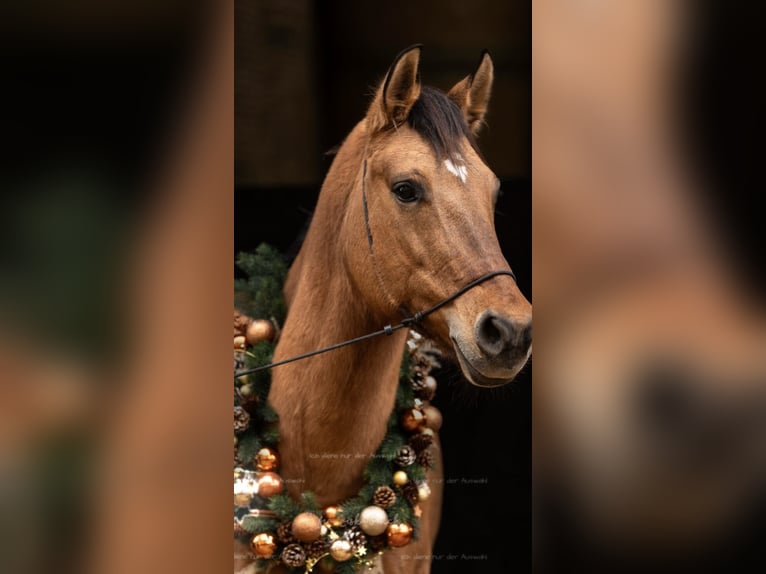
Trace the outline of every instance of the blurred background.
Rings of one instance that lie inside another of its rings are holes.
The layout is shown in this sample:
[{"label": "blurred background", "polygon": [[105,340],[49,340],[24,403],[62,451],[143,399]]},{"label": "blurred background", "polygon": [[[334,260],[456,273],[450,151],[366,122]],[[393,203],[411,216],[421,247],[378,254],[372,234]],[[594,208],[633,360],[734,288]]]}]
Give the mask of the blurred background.
[{"label": "blurred background", "polygon": [[534,505],[534,564],[538,571],[763,571],[762,539],[766,485],[766,370],[762,256],[764,244],[755,203],[763,114],[758,110],[764,93],[753,76],[753,13],[741,7],[723,8],[720,3],[653,0],[616,2],[533,1],[533,270],[535,306],[535,365],[533,419]]},{"label": "blurred background", "polygon": [[[447,445],[452,421],[493,430],[448,459],[447,474],[495,473],[482,489],[447,492],[449,522],[439,543],[499,555],[521,570],[644,570],[763,571],[764,483],[762,210],[758,209],[763,123],[757,4],[652,0],[443,3],[387,3],[385,15],[357,3],[251,2],[245,7],[211,2],[11,3],[0,8],[4,87],[0,235],[0,572],[214,572],[231,564],[230,385],[232,257],[266,239],[289,252],[312,207],[332,148],[361,116],[371,88],[403,46],[423,42],[423,81],[445,89],[471,70],[484,46],[493,51],[498,79],[481,147],[504,185],[496,231],[527,296],[534,278],[535,331],[534,434],[530,435],[530,379],[495,397],[467,395],[457,378],[439,389]],[[534,267],[529,262],[530,201]]]},{"label": "blurred background", "polygon": [[[328,155],[364,116],[374,90],[401,49],[422,43],[421,76],[423,83],[446,91],[476,68],[482,49],[490,49],[495,67],[495,80],[486,126],[477,139],[489,165],[501,180],[503,192],[496,209],[496,229],[502,250],[518,278],[521,290],[531,301],[531,8],[528,2],[460,1],[387,2],[383,4],[342,1],[325,2],[266,0],[255,2],[237,0],[235,7],[235,252],[254,249],[261,241],[276,246],[290,258],[296,254],[326,172],[334,156]],[[443,413],[442,439],[445,477],[445,496],[440,534],[434,552],[434,573],[481,571],[529,570],[531,563],[531,364],[510,388],[486,392],[465,382],[458,367],[447,364],[437,377],[440,386],[434,403]]]}]

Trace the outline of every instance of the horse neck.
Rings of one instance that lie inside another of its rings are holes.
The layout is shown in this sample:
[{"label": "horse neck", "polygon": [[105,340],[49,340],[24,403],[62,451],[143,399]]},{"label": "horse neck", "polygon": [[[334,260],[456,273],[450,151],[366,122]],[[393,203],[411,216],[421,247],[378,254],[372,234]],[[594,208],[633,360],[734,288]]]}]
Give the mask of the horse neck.
[{"label": "horse neck", "polygon": [[[333,503],[354,495],[362,483],[362,471],[384,436],[388,417],[394,405],[399,370],[406,332],[402,330],[391,336],[377,338],[274,369],[269,399],[280,416],[282,473],[293,496],[303,490],[313,491],[321,504]],[[339,154],[329,173],[304,245],[290,273],[286,290],[289,303],[289,311],[275,355],[276,360],[317,349],[380,329],[382,318],[374,316],[346,273],[341,247],[336,234],[345,210],[345,199],[331,187],[343,181],[354,181],[361,154]]]}]

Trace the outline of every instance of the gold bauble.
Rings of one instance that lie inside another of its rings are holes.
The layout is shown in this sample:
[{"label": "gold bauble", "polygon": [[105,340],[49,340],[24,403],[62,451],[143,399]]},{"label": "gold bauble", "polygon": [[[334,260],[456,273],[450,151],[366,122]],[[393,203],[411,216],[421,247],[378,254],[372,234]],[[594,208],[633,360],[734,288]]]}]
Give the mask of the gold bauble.
[{"label": "gold bauble", "polygon": [[427,501],[431,494],[431,489],[427,483],[424,482],[418,485],[418,497],[419,501],[423,501],[423,502]]},{"label": "gold bauble", "polygon": [[279,494],[284,490],[284,483],[281,477],[274,472],[264,472],[262,473],[258,473],[257,484],[257,492],[259,496],[266,498]]},{"label": "gold bauble", "polygon": [[249,506],[251,502],[253,497],[252,493],[241,492],[243,493],[238,493],[234,494],[234,506],[245,507]]},{"label": "gold bauble", "polygon": [[246,345],[247,342],[245,337],[241,335],[239,335],[234,337],[233,343],[234,345],[234,349],[243,349],[247,346]]},{"label": "gold bauble", "polygon": [[367,534],[371,536],[375,536],[381,534],[385,531],[389,521],[386,511],[375,505],[366,507],[362,510],[359,516],[359,523],[362,530]]},{"label": "gold bauble", "polygon": [[254,458],[254,463],[257,469],[261,471],[276,471],[278,464],[278,456],[275,450],[267,447],[264,447],[259,450]]},{"label": "gold bauble", "polygon": [[403,486],[407,483],[409,479],[405,471],[399,470],[394,473],[392,478],[395,485],[399,486]]},{"label": "gold bauble", "polygon": [[428,405],[422,408],[426,419],[426,424],[428,428],[434,430],[432,431],[437,431],[441,428],[443,419],[441,413],[438,408],[437,408],[432,405]]},{"label": "gold bauble", "polygon": [[410,543],[413,535],[413,529],[411,525],[407,523],[391,523],[386,530],[388,544],[393,547],[401,547]]},{"label": "gold bauble", "polygon": [[342,507],[333,505],[325,508],[324,513],[328,523],[333,527],[341,526],[344,520]]},{"label": "gold bauble", "polygon": [[253,536],[250,543],[250,547],[254,555],[259,558],[271,558],[274,554],[277,548],[277,543],[273,535],[266,533],[258,533]]},{"label": "gold bauble", "polygon": [[272,341],[276,335],[276,329],[274,325],[271,321],[263,319],[258,319],[252,321],[247,328],[246,333],[246,337],[251,346],[257,343],[267,341]]},{"label": "gold bauble", "polygon": [[353,549],[351,544],[348,540],[338,539],[333,542],[330,546],[329,551],[330,554],[336,561],[341,562],[348,560],[353,556]]},{"label": "gold bauble", "polygon": [[401,426],[407,431],[412,432],[421,430],[426,427],[427,419],[423,410],[416,408],[406,409],[401,415],[400,420]]},{"label": "gold bauble", "polygon": [[320,518],[314,514],[309,512],[302,512],[295,517],[292,523],[291,531],[293,536],[301,542],[311,542],[320,537],[322,524]]}]

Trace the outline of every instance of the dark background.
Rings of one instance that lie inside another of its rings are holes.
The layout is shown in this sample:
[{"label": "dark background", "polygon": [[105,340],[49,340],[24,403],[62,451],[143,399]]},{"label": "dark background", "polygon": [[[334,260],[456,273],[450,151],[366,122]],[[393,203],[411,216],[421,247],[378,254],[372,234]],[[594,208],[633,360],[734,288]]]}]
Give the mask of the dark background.
[{"label": "dark background", "polygon": [[[340,143],[365,112],[374,85],[381,80],[397,53],[412,44],[422,43],[421,81],[445,90],[474,70],[483,48],[490,49],[497,73],[486,128],[479,138],[480,148],[503,185],[496,212],[496,229],[503,252],[518,277],[521,289],[531,301],[531,187],[530,183],[531,45],[531,15],[529,2],[445,1],[368,3],[345,1],[320,3],[263,1],[238,3],[235,19],[235,159],[235,251],[252,249],[261,242],[271,243],[289,256],[294,255],[332,158],[324,153]],[[444,414],[442,432],[445,480],[443,515],[433,563],[434,573],[528,571],[531,566],[531,365],[507,388],[487,392],[470,386],[454,365],[446,365],[437,375],[440,386],[434,403]]]}]

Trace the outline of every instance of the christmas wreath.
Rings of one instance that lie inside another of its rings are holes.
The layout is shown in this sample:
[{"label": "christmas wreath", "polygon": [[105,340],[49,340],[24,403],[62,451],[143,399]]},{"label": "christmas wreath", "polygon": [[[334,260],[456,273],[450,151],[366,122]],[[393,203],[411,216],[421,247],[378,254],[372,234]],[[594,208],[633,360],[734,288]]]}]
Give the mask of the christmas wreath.
[{"label": "christmas wreath", "polygon": [[375,557],[387,549],[405,546],[418,537],[420,505],[431,494],[425,475],[434,464],[434,431],[427,424],[430,413],[432,422],[441,417],[430,403],[436,391],[436,382],[429,372],[438,364],[439,354],[426,339],[411,330],[404,353],[394,408],[389,418],[385,437],[364,470],[365,483],[355,497],[321,509],[311,492],[303,492],[297,501],[284,491],[284,482],[279,474],[279,443],[278,416],[268,402],[270,370],[242,375],[237,373],[270,363],[286,310],[281,291],[287,267],[279,252],[267,245],[261,245],[254,252],[239,254],[236,264],[244,276],[235,281],[234,345],[234,536],[248,543],[254,558],[264,567],[280,563],[291,572],[312,572],[318,566],[324,572],[352,573],[366,565],[371,565]]}]

